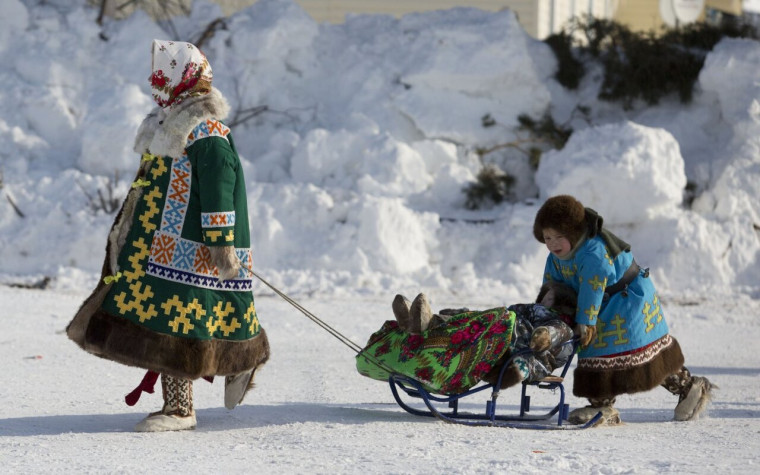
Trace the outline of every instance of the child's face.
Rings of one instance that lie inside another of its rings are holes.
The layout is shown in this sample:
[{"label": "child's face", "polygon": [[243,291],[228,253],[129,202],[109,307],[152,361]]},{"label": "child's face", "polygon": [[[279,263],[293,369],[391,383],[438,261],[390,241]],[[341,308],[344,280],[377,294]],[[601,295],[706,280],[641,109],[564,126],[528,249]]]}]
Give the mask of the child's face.
[{"label": "child's face", "polygon": [[555,299],[555,293],[553,289],[551,289],[546,292],[540,303],[542,305],[546,307],[551,307],[554,305]]},{"label": "child's face", "polygon": [[543,230],[543,236],[547,249],[553,254],[558,257],[564,256],[570,252],[572,246],[569,240],[562,234],[552,228],[547,228]]}]

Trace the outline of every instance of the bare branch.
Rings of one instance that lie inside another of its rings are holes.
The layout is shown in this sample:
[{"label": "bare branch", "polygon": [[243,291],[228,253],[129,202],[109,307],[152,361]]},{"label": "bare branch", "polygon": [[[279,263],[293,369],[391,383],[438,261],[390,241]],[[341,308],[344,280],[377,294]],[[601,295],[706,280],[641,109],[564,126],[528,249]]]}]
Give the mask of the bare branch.
[{"label": "bare branch", "polygon": [[6,193],[6,197],[8,201],[16,213],[19,217],[24,218],[25,216],[24,214],[19,208],[8,193]]},{"label": "bare branch", "polygon": [[212,38],[217,29],[225,27],[225,22],[223,17],[221,17],[216,19],[209,23],[203,32],[199,37],[193,44],[199,48],[202,48],[206,41]]},{"label": "bare branch", "polygon": [[525,139],[519,139],[514,141],[495,145],[495,146],[487,148],[477,148],[476,153],[482,157],[498,150],[506,148],[513,148],[527,155],[529,154],[529,151],[523,149],[520,145],[524,143],[530,143],[535,142],[535,140]]},{"label": "bare branch", "polygon": [[252,118],[261,114],[269,109],[267,105],[262,105],[260,106],[256,106],[245,109],[238,109],[229,124],[230,127],[233,127],[243,123],[251,119]]}]

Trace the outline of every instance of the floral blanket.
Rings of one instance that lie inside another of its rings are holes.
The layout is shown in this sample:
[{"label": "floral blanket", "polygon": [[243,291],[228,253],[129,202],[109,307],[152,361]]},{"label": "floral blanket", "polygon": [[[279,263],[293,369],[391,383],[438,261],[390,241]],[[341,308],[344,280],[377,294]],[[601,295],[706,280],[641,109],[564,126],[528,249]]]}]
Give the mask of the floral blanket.
[{"label": "floral blanket", "polygon": [[391,373],[401,374],[416,380],[428,391],[439,394],[459,394],[475,386],[497,363],[510,348],[515,322],[515,314],[503,307],[488,310],[462,313],[453,317],[443,324],[418,335],[412,335],[401,330],[395,320],[385,322],[381,329],[372,335],[363,350],[356,357],[357,370],[363,375],[376,380],[387,381]]}]

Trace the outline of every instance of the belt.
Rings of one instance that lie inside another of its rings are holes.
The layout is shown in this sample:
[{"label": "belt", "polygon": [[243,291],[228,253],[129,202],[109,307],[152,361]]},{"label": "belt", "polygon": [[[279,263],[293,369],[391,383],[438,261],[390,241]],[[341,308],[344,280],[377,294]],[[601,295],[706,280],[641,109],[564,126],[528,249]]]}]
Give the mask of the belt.
[{"label": "belt", "polygon": [[[605,300],[617,293],[623,291],[625,296],[627,296],[627,292],[626,290],[628,286],[641,272],[641,268],[634,260],[618,282],[605,288],[604,297]],[[646,278],[649,274],[649,269],[647,267],[642,275]]]}]

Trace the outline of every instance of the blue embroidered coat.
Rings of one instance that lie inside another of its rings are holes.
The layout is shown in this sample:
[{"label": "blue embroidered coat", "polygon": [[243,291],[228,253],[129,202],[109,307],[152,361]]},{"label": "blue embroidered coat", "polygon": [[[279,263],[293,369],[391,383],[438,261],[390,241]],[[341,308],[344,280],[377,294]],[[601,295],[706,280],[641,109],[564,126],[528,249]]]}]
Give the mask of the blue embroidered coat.
[{"label": "blue embroidered coat", "polygon": [[634,260],[631,251],[621,253],[613,260],[601,235],[583,241],[569,258],[562,260],[550,253],[546,261],[544,281],[556,281],[566,283],[577,291],[578,301],[575,323],[596,326],[597,336],[595,341],[579,353],[579,359],[617,355],[645,347],[668,334],[668,329],[655,288],[650,279],[640,273],[629,285],[626,292],[619,292],[606,299],[605,288],[618,282]]}]

